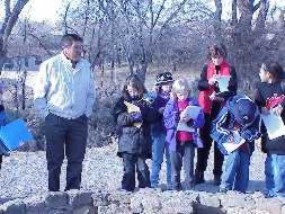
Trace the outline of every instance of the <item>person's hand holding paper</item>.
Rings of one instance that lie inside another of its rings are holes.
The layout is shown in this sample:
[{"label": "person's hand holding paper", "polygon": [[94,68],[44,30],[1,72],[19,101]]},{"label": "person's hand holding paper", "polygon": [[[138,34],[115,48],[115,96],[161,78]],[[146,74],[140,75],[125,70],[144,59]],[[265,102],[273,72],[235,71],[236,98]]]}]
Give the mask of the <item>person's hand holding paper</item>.
[{"label": "person's hand holding paper", "polygon": [[[187,106],[186,109],[183,110],[180,115],[180,120],[178,124],[177,129],[179,131],[194,132],[195,130],[196,129],[191,126],[194,124],[194,120],[196,120],[201,110],[202,109],[198,106]],[[189,123],[191,119],[193,123]],[[189,126],[191,124],[190,128]]]},{"label": "person's hand holding paper", "polygon": [[216,77],[218,84],[218,86],[220,90],[220,92],[223,92],[228,91],[229,82],[230,80],[230,76],[224,76],[223,75],[219,76],[217,79]]},{"label": "person's hand holding paper", "polygon": [[242,145],[246,142],[245,139],[243,139],[240,135],[238,131],[233,131],[231,136],[229,137],[229,141],[227,143],[223,143],[224,148],[230,153],[236,150]]}]

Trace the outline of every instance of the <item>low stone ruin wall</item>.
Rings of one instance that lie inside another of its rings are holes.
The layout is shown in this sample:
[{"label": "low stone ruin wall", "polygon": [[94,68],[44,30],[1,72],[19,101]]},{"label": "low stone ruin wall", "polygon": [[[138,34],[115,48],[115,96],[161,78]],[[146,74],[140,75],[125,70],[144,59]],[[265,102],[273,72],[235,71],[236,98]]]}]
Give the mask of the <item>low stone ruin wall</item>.
[{"label": "low stone ruin wall", "polygon": [[83,214],[130,213],[170,213],[168,214],[183,213],[187,214],[193,213],[218,214],[223,213],[232,214],[236,213],[280,214],[285,213],[285,203],[278,199],[266,199],[259,193],[248,195],[231,192],[226,194],[198,192],[189,191],[181,192],[167,191],[163,192],[156,190],[147,189],[141,190],[134,193],[130,193],[119,191],[111,193],[102,191],[90,192],[78,191],[74,190],[67,192],[50,193],[40,196],[35,196],[22,199],[12,199],[5,202],[3,198],[0,206],[0,214],[34,214],[38,213],[55,214]]}]

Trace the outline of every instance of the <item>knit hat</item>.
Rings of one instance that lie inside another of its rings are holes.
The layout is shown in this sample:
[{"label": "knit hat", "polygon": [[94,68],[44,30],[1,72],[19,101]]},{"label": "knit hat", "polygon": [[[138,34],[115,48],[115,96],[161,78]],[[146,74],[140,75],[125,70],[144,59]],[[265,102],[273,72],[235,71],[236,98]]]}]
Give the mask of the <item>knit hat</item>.
[{"label": "knit hat", "polygon": [[253,123],[257,117],[259,112],[257,106],[249,97],[241,95],[236,95],[238,96],[234,96],[229,102],[230,102],[230,110],[234,117],[235,121],[239,124],[243,126],[249,125]]},{"label": "knit hat", "polygon": [[163,84],[167,83],[172,82],[174,81],[172,77],[172,74],[169,72],[162,72],[164,73],[159,73],[156,77],[156,84],[157,86]]}]

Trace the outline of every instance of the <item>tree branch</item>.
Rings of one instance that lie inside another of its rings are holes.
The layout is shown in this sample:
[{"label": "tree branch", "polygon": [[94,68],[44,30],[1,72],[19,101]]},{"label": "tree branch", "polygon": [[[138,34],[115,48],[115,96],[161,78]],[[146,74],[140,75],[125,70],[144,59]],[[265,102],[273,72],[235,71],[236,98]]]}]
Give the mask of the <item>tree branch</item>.
[{"label": "tree branch", "polygon": [[[24,7],[28,2],[30,0],[18,0],[15,6],[10,15],[9,19],[7,23],[6,29],[4,29],[3,41],[5,45],[6,44],[7,44],[8,37],[10,36],[12,30],[18,19],[18,17],[20,13]],[[10,1],[8,0],[5,2]]]},{"label": "tree branch", "polygon": [[39,37],[35,35],[32,33],[28,33],[28,35],[37,40],[37,41],[42,48],[46,51],[49,56],[52,56],[54,53],[49,50]]}]

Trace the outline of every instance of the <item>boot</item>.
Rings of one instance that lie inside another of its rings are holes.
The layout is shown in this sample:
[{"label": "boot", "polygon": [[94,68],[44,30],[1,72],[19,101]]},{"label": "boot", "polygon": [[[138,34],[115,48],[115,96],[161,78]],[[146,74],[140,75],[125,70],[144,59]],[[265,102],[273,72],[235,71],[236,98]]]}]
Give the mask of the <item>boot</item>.
[{"label": "boot", "polygon": [[205,182],[204,176],[204,172],[202,171],[196,171],[195,174],[195,184],[200,184]]},{"label": "boot", "polygon": [[215,186],[219,186],[221,183],[221,176],[219,175],[214,175],[214,182],[213,182]]}]

